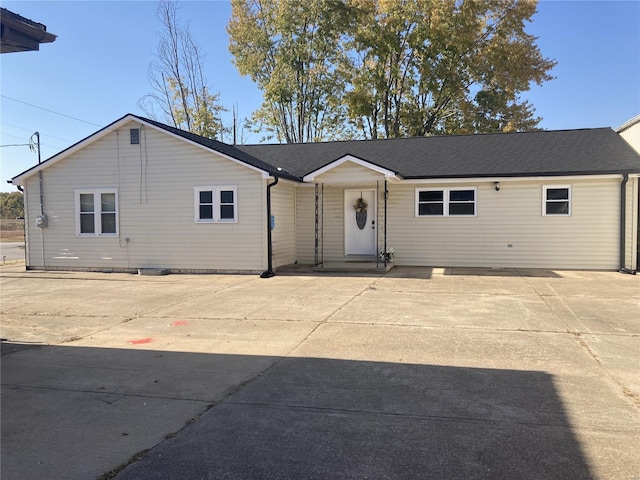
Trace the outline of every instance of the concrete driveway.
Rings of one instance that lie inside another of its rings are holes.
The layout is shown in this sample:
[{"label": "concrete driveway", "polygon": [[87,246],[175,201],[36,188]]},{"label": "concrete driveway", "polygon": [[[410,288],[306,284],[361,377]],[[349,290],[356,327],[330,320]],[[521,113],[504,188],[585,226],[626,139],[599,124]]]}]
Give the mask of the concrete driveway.
[{"label": "concrete driveway", "polygon": [[15,265],[1,267],[2,404],[1,473],[2,479],[280,479],[368,478],[383,479],[441,478],[640,479],[640,277],[608,272],[397,268],[384,275],[355,276],[279,275],[271,279],[234,275],[175,275],[160,277],[97,273],[27,272]]}]

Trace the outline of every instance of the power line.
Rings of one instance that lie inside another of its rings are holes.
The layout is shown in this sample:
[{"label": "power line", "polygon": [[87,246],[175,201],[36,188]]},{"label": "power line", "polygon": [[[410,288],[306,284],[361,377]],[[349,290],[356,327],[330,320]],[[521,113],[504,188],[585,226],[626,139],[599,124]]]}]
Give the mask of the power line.
[{"label": "power line", "polygon": [[[31,132],[35,131],[34,130],[33,128],[27,128],[9,123],[10,122],[0,121],[0,124],[6,125],[15,128]],[[59,140],[66,142],[72,142],[72,140],[70,140],[58,137],[44,133],[43,136]],[[42,135],[42,131],[40,130],[40,131]]]},{"label": "power line", "polygon": [[0,95],[0,97],[7,99],[42,110],[71,119],[84,123],[99,127],[103,127],[102,126],[94,123],[71,116],[42,107],[35,105],[4,95]]},{"label": "power line", "polygon": [[7,133],[3,131],[2,134],[2,136],[6,136],[15,138],[22,139],[25,137],[23,136],[19,136]]},{"label": "power line", "polygon": [[28,146],[31,144],[6,144],[4,145],[0,145],[0,147],[17,147],[24,146]]},{"label": "power line", "polygon": [[[2,132],[2,136],[6,136],[16,138],[21,140],[25,137],[9,134],[5,132]],[[46,146],[48,147],[57,149],[58,148],[63,148],[60,146],[53,145],[46,143],[42,143],[41,141],[41,146]],[[28,145],[30,144],[26,144],[24,145]]]},{"label": "power line", "polygon": [[27,131],[31,131],[34,129],[27,128],[12,124],[8,122],[2,121],[0,121],[0,124],[5,125],[23,130]]}]

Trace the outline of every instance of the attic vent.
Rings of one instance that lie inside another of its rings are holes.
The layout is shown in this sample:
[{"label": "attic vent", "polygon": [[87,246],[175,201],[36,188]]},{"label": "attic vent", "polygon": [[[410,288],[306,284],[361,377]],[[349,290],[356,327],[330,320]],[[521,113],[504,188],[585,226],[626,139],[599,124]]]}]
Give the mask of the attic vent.
[{"label": "attic vent", "polygon": [[137,128],[133,128],[135,129],[130,129],[130,144],[134,145],[135,143],[136,145],[140,143],[140,130]]}]

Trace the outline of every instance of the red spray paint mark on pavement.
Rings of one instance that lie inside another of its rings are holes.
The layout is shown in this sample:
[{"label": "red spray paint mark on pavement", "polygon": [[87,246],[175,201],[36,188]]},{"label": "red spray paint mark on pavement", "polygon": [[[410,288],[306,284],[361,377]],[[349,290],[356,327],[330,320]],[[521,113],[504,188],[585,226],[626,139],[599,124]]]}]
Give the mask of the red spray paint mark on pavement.
[{"label": "red spray paint mark on pavement", "polygon": [[180,321],[176,321],[172,323],[171,322],[171,326],[183,326],[188,324],[188,322],[184,320],[178,320]]},{"label": "red spray paint mark on pavement", "polygon": [[154,340],[153,339],[149,337],[147,338],[138,339],[134,340],[130,340],[128,343],[135,345],[140,344],[145,344],[150,343]]}]

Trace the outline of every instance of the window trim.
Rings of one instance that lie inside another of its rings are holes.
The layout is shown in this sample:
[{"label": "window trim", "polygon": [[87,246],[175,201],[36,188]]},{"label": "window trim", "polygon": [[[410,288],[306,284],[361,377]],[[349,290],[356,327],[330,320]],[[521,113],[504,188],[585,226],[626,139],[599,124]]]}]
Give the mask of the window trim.
[{"label": "window trim", "polygon": [[[477,217],[478,201],[478,195],[477,186],[471,187],[433,187],[415,188],[415,211],[414,213],[416,218],[429,218],[452,217]],[[419,210],[420,205],[419,198],[420,192],[425,192],[428,191],[438,191],[443,193],[443,211],[442,215],[420,215]],[[474,198],[472,202],[461,202],[457,201],[451,202],[449,193],[452,191],[474,191]],[[450,214],[450,203],[458,204],[461,203],[466,203],[473,204],[474,212],[473,214]]]},{"label": "window trim", "polygon": [[[238,205],[237,186],[233,185],[210,185],[208,186],[198,186],[194,187],[194,219],[195,223],[205,224],[210,223],[238,223]],[[200,219],[200,191],[211,191],[212,193],[213,219]],[[221,218],[221,205],[233,205],[234,209],[234,218],[231,219]],[[223,204],[221,201],[221,191],[232,191],[234,200],[232,204],[227,203]]]},{"label": "window trim", "polygon": [[[571,185],[542,185],[542,216],[557,217],[565,217],[572,216],[572,189]],[[547,200],[547,191],[550,189],[567,189],[568,195],[568,199],[558,200]],[[548,202],[553,203],[568,202],[568,213],[547,213],[547,206]]]},{"label": "window trim", "polygon": [[[75,189],[74,193],[75,197],[75,213],[76,237],[110,237],[115,238],[119,237],[119,197],[117,188],[95,188],[91,189]],[[92,194],[94,198],[94,233],[81,233],[81,219],[80,196],[83,194]],[[102,194],[115,194],[115,212],[106,212],[109,213],[115,213],[115,233],[102,233]]]}]

